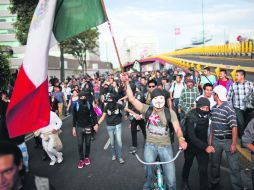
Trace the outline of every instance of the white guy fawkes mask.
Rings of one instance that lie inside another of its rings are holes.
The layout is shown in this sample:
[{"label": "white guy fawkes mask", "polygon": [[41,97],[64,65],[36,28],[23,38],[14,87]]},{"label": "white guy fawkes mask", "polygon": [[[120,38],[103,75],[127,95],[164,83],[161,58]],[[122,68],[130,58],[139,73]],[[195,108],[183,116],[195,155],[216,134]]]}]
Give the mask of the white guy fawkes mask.
[{"label": "white guy fawkes mask", "polygon": [[164,107],[165,105],[165,97],[163,96],[157,96],[152,99],[152,103],[155,108],[160,109]]}]

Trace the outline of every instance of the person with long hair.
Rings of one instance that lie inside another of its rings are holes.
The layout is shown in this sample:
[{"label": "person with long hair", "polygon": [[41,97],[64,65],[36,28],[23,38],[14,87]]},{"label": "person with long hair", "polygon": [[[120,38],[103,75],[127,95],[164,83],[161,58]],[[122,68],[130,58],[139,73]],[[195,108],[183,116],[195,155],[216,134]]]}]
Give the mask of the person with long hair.
[{"label": "person with long hair", "polygon": [[[110,138],[111,149],[112,151],[112,160],[114,161],[118,156],[119,163],[122,164],[125,162],[123,158],[122,151],[122,111],[124,110],[128,112],[133,114],[137,119],[141,119],[140,116],[131,110],[118,103],[117,102],[115,95],[113,93],[110,93],[107,100],[107,104],[104,109],[103,114],[98,123],[100,125],[106,117],[107,130]],[[116,138],[116,142],[117,146],[115,146],[115,140]]]}]

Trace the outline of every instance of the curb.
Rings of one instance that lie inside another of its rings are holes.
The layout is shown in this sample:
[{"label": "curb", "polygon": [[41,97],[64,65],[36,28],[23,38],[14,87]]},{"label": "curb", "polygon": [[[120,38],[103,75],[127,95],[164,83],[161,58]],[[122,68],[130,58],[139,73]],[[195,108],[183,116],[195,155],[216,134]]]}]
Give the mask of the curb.
[{"label": "curb", "polygon": [[238,143],[237,146],[237,151],[246,159],[250,162],[251,162],[251,155],[249,151],[245,148],[241,148],[241,147]]}]

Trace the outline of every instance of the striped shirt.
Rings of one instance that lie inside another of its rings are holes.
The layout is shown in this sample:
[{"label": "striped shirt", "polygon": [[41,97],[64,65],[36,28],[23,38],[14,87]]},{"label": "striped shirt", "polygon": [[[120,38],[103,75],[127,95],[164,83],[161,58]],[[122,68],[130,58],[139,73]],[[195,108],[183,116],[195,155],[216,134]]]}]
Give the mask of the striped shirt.
[{"label": "striped shirt", "polygon": [[237,127],[236,114],[233,108],[228,102],[224,102],[222,105],[218,106],[217,105],[212,108],[211,113],[211,124],[212,132],[214,136],[219,136],[232,135],[232,129],[235,127]]},{"label": "striped shirt", "polygon": [[228,102],[232,104],[234,108],[238,108],[242,110],[245,110],[246,108],[246,102],[243,101],[246,96],[253,92],[253,83],[249,81],[245,81],[245,82],[241,84],[236,82],[231,85],[229,89],[229,91],[227,96]]},{"label": "striped shirt", "polygon": [[195,87],[191,88],[193,89],[185,88],[183,89],[181,94],[179,104],[179,108],[180,106],[182,110],[186,113],[191,110],[191,109],[194,105],[194,102],[199,95],[199,92],[197,88]]}]

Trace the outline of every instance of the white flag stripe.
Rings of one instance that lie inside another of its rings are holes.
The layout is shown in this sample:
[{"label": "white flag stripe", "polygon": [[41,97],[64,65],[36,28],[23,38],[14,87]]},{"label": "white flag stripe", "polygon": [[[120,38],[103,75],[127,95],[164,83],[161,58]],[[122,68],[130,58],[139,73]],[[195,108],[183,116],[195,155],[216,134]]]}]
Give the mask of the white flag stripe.
[{"label": "white flag stripe", "polygon": [[50,48],[54,47],[57,43],[58,45],[58,42],[55,37],[54,33],[52,31],[50,43]]},{"label": "white flag stripe", "polygon": [[26,49],[26,53],[24,58],[23,65],[25,71],[27,75],[36,87],[40,86],[47,78],[48,66],[48,59],[49,49],[52,32],[52,30],[56,5],[57,0],[40,0],[40,1],[36,8],[31,25],[30,26]]}]

